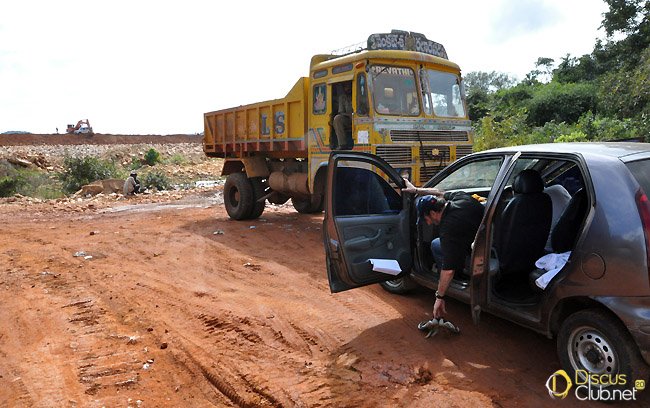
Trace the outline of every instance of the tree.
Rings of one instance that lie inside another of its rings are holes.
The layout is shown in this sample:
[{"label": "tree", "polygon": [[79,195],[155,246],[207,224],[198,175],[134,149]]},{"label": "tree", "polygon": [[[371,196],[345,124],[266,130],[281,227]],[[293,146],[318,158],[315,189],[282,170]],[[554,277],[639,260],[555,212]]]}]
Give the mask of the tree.
[{"label": "tree", "polygon": [[[604,0],[609,6],[609,10],[604,15],[602,26],[605,30],[607,37],[607,41],[603,43],[600,39],[596,44],[593,54],[597,61],[602,65],[601,72],[609,71],[624,68],[636,67],[640,62],[640,56],[643,51],[650,46],[650,0]],[[615,39],[622,36],[622,39]]]},{"label": "tree", "polygon": [[514,78],[505,73],[493,71],[489,72],[479,71],[474,71],[464,75],[464,82],[467,93],[467,95],[471,95],[474,92],[481,91],[488,94],[495,92],[501,89],[506,89],[511,87],[517,82]]},{"label": "tree", "polygon": [[598,74],[597,64],[594,58],[590,55],[586,54],[579,58],[571,57],[568,53],[561,61],[558,66],[553,72],[553,80],[563,83],[571,83],[595,80]]}]

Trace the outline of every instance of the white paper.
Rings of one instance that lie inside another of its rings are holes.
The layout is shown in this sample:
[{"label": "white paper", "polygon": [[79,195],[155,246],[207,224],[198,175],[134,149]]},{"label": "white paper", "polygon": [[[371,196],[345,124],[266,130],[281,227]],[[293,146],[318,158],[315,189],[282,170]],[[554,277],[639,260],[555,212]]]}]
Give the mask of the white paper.
[{"label": "white paper", "polygon": [[369,134],[367,130],[359,130],[357,134],[357,143],[360,144],[368,144],[369,142]]},{"label": "white paper", "polygon": [[402,272],[398,262],[393,259],[369,259],[373,266],[373,271],[384,273],[392,275],[397,275]]}]

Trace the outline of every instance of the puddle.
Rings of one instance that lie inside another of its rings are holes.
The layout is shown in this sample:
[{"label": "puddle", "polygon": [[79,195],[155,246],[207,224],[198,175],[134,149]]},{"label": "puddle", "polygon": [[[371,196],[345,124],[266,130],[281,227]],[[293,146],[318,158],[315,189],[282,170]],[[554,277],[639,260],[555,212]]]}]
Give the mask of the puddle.
[{"label": "puddle", "polygon": [[222,191],[215,194],[216,195],[201,197],[203,196],[194,196],[186,197],[174,202],[150,203],[142,204],[124,205],[117,207],[112,207],[99,211],[101,213],[112,213],[135,212],[147,212],[169,210],[176,210],[192,208],[202,208],[217,205],[221,205],[224,203]]}]

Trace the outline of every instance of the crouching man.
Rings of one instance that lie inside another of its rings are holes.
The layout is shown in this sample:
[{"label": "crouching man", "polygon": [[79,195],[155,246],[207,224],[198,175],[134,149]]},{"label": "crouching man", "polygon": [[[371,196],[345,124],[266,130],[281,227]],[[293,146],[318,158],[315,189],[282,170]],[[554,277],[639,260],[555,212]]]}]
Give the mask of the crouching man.
[{"label": "crouching man", "polygon": [[125,196],[130,196],[135,194],[140,193],[140,182],[137,178],[137,173],[134,171],[132,171],[129,176],[126,180],[124,184],[123,191]]}]

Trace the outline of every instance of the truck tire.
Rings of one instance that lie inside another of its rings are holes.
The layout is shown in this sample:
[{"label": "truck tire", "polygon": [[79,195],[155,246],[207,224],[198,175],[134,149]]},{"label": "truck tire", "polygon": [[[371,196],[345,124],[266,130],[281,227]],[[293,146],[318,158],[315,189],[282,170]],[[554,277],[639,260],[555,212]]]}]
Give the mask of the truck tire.
[{"label": "truck tire", "polygon": [[322,211],[323,207],[323,195],[314,194],[306,198],[298,198],[294,197],[291,199],[294,207],[299,213],[306,214],[317,213]]},{"label": "truck tire", "polygon": [[266,194],[266,186],[264,182],[264,178],[260,177],[255,177],[249,179],[252,185],[254,194],[254,201],[253,206],[249,215],[247,219],[256,219],[260,217],[264,211],[265,207],[266,200],[259,202],[261,201],[257,201]]},{"label": "truck tire", "polygon": [[224,203],[228,214],[232,219],[239,220],[244,220],[249,218],[252,212],[255,201],[255,195],[253,185],[245,173],[231,173],[227,178],[224,187]]},{"label": "truck tire", "polygon": [[625,374],[628,383],[624,385],[612,385],[611,388],[629,389],[634,386],[634,381],[638,379],[647,380],[648,368],[640,353],[636,344],[622,323],[609,314],[597,309],[590,309],[577,312],[565,319],[560,328],[557,338],[557,351],[561,364],[571,379],[575,378],[577,370],[585,370],[595,374],[610,374],[614,379],[616,374]]}]

